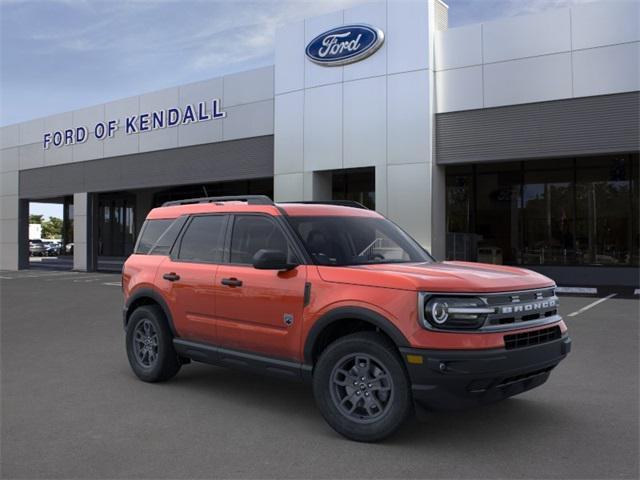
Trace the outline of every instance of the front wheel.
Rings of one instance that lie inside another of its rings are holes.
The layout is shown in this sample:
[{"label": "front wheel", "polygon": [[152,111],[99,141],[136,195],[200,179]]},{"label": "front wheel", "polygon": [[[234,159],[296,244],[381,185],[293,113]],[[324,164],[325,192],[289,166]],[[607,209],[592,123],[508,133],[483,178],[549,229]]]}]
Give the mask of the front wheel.
[{"label": "front wheel", "polygon": [[176,375],[181,366],[178,356],[173,346],[173,339],[163,312],[159,306],[141,306],[132,313],[127,325],[126,342],[127,355],[131,368],[140,379],[147,382],[155,382],[167,380]]},{"label": "front wheel", "polygon": [[316,364],[313,381],[315,399],[322,415],[332,428],[349,439],[366,442],[374,442],[384,439],[396,431],[410,415],[412,408],[410,386],[405,369],[394,345],[381,335],[373,332],[360,332],[340,338],[327,347]]}]

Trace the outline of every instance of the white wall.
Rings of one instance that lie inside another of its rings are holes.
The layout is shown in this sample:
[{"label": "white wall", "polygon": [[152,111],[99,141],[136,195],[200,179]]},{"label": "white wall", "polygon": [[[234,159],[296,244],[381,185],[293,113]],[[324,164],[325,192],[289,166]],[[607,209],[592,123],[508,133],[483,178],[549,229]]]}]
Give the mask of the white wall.
[{"label": "white wall", "polygon": [[552,10],[538,14],[502,19],[486,23],[450,29],[436,34],[435,62],[436,68],[436,108],[438,113],[624,92],[640,90],[640,3],[633,0],[620,0],[577,5],[571,8]]},{"label": "white wall", "polygon": [[[324,199],[328,194],[326,171],[347,168],[376,167],[376,210],[387,214],[430,249],[440,226],[432,223],[432,168],[432,91],[433,87],[432,46],[433,0],[421,2],[409,1],[381,1],[321,16],[281,28],[276,35],[275,96],[275,195],[277,200]],[[305,46],[311,39],[329,29],[352,23],[364,23],[383,29],[386,40],[379,50],[365,60],[340,67],[324,67],[308,61],[305,56]]]}]

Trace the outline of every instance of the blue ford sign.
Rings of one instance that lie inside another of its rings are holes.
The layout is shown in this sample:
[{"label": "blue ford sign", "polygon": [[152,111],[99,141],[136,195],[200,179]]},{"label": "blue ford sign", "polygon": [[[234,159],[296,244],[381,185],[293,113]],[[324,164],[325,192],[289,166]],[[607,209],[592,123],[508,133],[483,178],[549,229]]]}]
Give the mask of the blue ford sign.
[{"label": "blue ford sign", "polygon": [[306,47],[306,55],[312,61],[323,66],[338,66],[359,61],[374,53],[384,43],[384,34],[382,30],[367,25],[360,24],[338,27],[323,33],[312,40]]}]

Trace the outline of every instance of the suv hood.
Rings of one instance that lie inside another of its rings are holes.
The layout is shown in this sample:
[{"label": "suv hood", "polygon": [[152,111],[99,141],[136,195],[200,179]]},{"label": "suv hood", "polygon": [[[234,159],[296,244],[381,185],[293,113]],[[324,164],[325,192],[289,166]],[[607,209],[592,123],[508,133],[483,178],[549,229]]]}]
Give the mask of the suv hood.
[{"label": "suv hood", "polygon": [[318,266],[318,270],[322,279],[329,282],[408,290],[438,292],[481,293],[524,290],[551,286],[555,283],[545,276],[527,269],[489,264],[454,261],[449,262],[392,264],[385,264],[339,267]]}]

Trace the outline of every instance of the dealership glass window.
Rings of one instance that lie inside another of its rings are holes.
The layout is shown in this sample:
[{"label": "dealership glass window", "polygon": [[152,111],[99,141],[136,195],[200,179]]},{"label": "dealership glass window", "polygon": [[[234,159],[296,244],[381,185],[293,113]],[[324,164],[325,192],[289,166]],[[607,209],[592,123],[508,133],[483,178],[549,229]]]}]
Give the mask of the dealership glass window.
[{"label": "dealership glass window", "polygon": [[522,172],[518,165],[511,163],[501,163],[497,164],[478,165],[476,169],[476,216],[475,233],[480,236],[477,247],[476,254],[477,261],[491,263],[517,263],[518,257],[518,246],[520,242],[521,222],[520,212],[521,204]]},{"label": "dealership glass window", "polygon": [[457,260],[475,259],[477,253],[478,235],[473,233],[475,220],[474,179],[472,166],[455,166],[447,169],[446,186],[446,195],[448,208],[447,215],[447,258]]},{"label": "dealership glass window", "polygon": [[135,229],[134,217],[135,213],[135,195],[126,193],[98,194],[98,256],[123,257],[127,256],[133,252],[136,234]]},{"label": "dealership glass window", "polygon": [[576,172],[577,234],[577,241],[581,254],[580,263],[596,265],[631,265],[633,238],[632,192],[631,177],[632,164],[628,156],[614,156],[614,157],[578,160],[579,167]]},{"label": "dealership glass window", "polygon": [[496,263],[532,265],[638,265],[639,261],[638,154],[487,164],[447,168],[446,178],[447,194],[447,258]]},{"label": "dealership glass window", "polygon": [[358,202],[370,209],[375,209],[375,168],[362,168],[360,169],[341,170],[332,172],[332,199],[337,200],[350,200]]},{"label": "dealership glass window", "polygon": [[525,168],[522,192],[522,244],[518,251],[518,256],[515,263],[524,264],[571,264],[576,263],[573,181],[573,168],[529,170],[525,162]]},{"label": "dealership glass window", "polygon": [[217,196],[261,195],[265,195],[273,199],[273,178],[260,178],[256,179],[237,181],[187,185],[175,187],[160,191],[154,193],[153,202],[154,206],[159,206],[168,201],[184,200],[190,198]]}]

